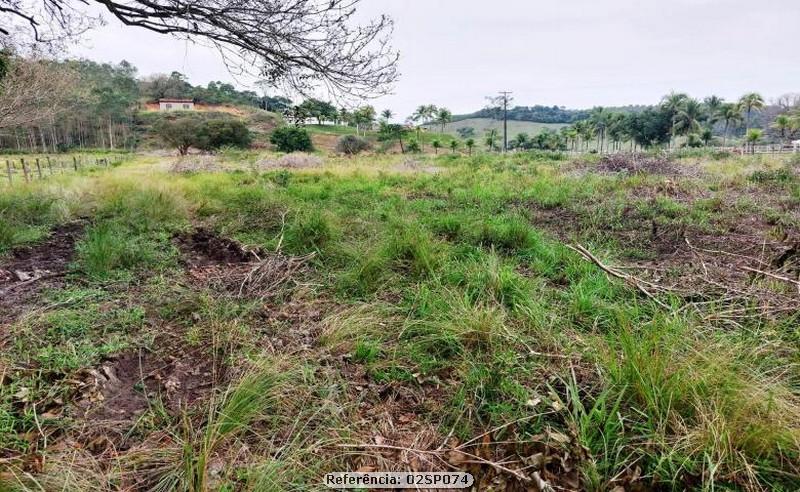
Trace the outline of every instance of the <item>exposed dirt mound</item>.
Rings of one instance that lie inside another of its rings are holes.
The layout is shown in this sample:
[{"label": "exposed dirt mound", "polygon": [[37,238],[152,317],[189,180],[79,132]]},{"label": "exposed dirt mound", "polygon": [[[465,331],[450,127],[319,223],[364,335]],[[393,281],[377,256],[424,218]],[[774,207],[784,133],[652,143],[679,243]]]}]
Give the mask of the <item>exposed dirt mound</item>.
[{"label": "exposed dirt mound", "polygon": [[583,172],[595,172],[603,174],[647,174],[680,177],[700,176],[701,172],[696,166],[675,161],[667,157],[642,154],[611,154],[603,156],[597,164],[579,163],[575,166]]},{"label": "exposed dirt mound", "polygon": [[83,232],[84,224],[79,222],[73,222],[55,228],[47,239],[40,243],[15,249],[7,258],[0,260],[0,325],[10,322],[33,301],[32,295],[45,286],[51,286],[58,283],[58,278],[65,274],[74,255],[75,243]]},{"label": "exposed dirt mound", "polygon": [[257,162],[256,167],[263,169],[296,169],[319,168],[324,164],[324,160],[318,156],[302,153],[293,153],[281,157],[277,159],[264,159]]},{"label": "exposed dirt mound", "polygon": [[250,251],[234,240],[220,236],[204,228],[199,228],[190,233],[178,235],[174,240],[182,254],[182,259],[188,267],[195,268],[210,265],[243,263],[259,259],[257,252]]},{"label": "exposed dirt mound", "polygon": [[314,254],[297,257],[262,250],[258,248],[250,249],[231,239],[223,237],[205,229],[200,228],[189,234],[177,236],[175,240],[181,252],[190,277],[199,284],[214,288],[229,295],[263,300],[276,294],[288,283],[294,280]]},{"label": "exposed dirt mound", "polygon": [[414,159],[406,159],[392,166],[393,171],[404,172],[420,172],[430,174],[437,174],[444,169],[440,167],[431,165],[425,165]]},{"label": "exposed dirt mound", "polygon": [[220,171],[222,168],[215,157],[211,155],[196,155],[192,156],[183,156],[173,161],[170,167],[170,172],[175,173],[206,172],[213,172]]}]

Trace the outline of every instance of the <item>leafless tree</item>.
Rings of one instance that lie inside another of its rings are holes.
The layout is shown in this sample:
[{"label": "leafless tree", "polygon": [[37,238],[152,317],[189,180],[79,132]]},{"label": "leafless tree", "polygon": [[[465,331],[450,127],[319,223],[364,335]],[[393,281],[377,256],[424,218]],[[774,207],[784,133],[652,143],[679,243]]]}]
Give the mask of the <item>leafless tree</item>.
[{"label": "leafless tree", "polygon": [[77,75],[69,69],[46,61],[15,57],[9,58],[7,72],[0,82],[0,129],[19,127],[34,127],[42,125],[49,125],[51,121],[70,109],[75,102],[74,89],[77,84]]},{"label": "leafless tree", "polygon": [[320,84],[336,95],[359,97],[375,96],[388,92],[397,78],[396,63],[398,55],[388,43],[393,24],[386,15],[359,25],[353,20],[359,0],[0,0],[0,35],[11,36],[13,31],[24,26],[38,44],[47,44],[75,38],[101,20],[88,14],[92,5],[99,5],[126,25],[139,27],[156,32],[209,43],[219,49],[230,66],[245,70],[249,67],[257,67],[259,74],[273,84],[306,93]]}]

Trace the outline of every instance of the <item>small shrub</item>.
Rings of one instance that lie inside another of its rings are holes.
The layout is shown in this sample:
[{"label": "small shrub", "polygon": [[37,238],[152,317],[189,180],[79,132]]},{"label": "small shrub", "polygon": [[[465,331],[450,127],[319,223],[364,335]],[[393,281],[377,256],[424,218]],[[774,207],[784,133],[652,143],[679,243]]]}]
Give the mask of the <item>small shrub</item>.
[{"label": "small shrub", "polygon": [[756,171],[751,174],[748,179],[753,182],[758,183],[787,183],[792,181],[796,178],[789,168],[784,167],[784,168],[773,170]]},{"label": "small shrub", "polygon": [[244,122],[238,120],[228,119],[206,121],[204,130],[206,134],[204,150],[218,149],[226,146],[238,148],[248,148],[252,140],[251,134]]},{"label": "small shrub", "polygon": [[408,152],[415,153],[421,152],[421,148],[419,142],[415,140],[410,140],[406,146],[406,149]]},{"label": "small shrub", "polygon": [[347,155],[355,155],[370,149],[371,147],[369,143],[366,139],[353,135],[345,135],[338,140],[336,147],[336,152]]},{"label": "small shrub", "polygon": [[270,141],[276,148],[279,152],[292,152],[303,151],[308,152],[314,150],[312,142],[309,134],[305,129],[291,126],[285,126],[275,130],[270,137]]}]

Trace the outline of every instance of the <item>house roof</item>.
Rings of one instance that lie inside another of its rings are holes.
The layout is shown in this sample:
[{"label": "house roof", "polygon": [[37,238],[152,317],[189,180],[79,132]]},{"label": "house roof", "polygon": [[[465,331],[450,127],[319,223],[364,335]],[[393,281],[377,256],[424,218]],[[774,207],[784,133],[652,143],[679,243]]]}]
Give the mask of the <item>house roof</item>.
[{"label": "house roof", "polygon": [[167,98],[162,98],[164,99],[159,99],[159,103],[193,103],[193,99],[189,99]]}]

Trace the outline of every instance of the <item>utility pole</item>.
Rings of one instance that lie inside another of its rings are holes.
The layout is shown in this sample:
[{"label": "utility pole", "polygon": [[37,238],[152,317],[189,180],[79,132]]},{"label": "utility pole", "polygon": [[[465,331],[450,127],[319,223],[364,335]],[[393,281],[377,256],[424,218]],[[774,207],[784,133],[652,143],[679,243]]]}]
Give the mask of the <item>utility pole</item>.
[{"label": "utility pole", "polygon": [[512,92],[508,91],[500,91],[501,96],[503,101],[503,113],[504,111],[503,120],[503,128],[504,132],[503,137],[503,152],[508,152],[507,124],[508,103]]}]

